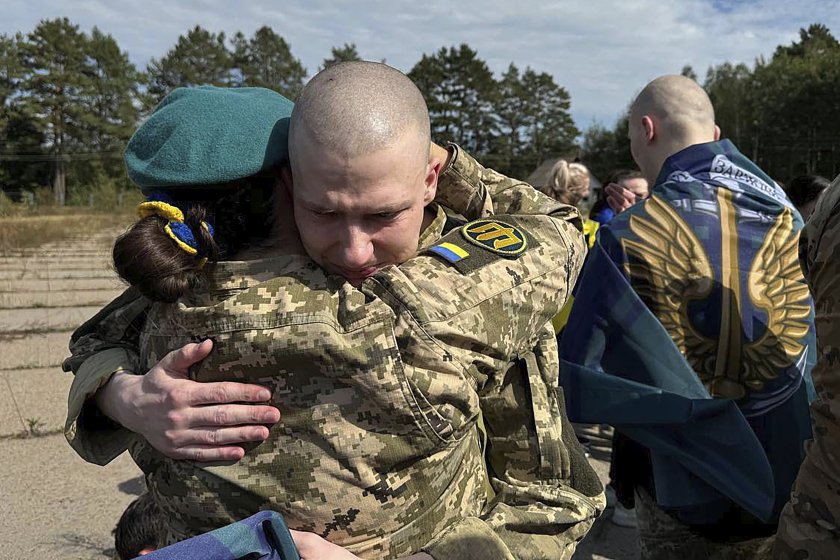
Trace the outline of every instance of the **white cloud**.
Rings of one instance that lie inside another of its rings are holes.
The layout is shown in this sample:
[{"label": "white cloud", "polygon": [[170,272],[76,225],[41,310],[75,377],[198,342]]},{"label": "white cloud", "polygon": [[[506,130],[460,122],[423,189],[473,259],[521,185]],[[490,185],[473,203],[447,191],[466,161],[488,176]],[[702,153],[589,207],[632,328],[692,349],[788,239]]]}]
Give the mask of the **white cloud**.
[{"label": "white cloud", "polygon": [[332,47],[355,42],[363,58],[382,59],[407,72],[423,53],[433,53],[441,47],[467,42],[498,73],[511,62],[551,73],[572,95],[572,112],[579,127],[585,128],[595,120],[610,126],[638,90],[657,74],[678,72],[684,64],[691,64],[702,79],[708,66],[727,61],[752,63],[758,55],[770,56],[777,45],[795,40],[800,28],[816,22],[824,23],[840,37],[840,2],[834,0],[626,0],[557,1],[463,0],[458,3],[430,0],[425,3],[377,0],[302,0],[231,2],[216,0],[144,0],[140,2],[88,0],[58,3],[45,0],[6,0],[0,33],[28,32],[42,19],[66,16],[86,31],[95,25],[113,35],[140,68],[152,57],[160,57],[174,45],[179,35],[198,24],[212,31],[225,31],[229,36],[239,29],[247,35],[267,24],[290,42],[293,52],[313,74]]}]

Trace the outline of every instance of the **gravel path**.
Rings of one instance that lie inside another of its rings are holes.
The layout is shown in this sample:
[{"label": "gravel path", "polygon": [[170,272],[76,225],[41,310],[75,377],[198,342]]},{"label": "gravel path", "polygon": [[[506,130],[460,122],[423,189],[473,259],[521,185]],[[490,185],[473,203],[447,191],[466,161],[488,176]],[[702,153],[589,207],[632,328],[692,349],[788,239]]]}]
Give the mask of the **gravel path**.
[{"label": "gravel path", "polygon": [[107,559],[113,557],[113,539],[111,532],[120,514],[143,487],[140,472],[126,454],[105,467],[88,464],[79,458],[66,442],[62,432],[71,377],[60,370],[72,330],[121,292],[122,285],[111,270],[109,250],[116,232],[111,231],[83,239],[0,255],[0,482],[0,559]]}]

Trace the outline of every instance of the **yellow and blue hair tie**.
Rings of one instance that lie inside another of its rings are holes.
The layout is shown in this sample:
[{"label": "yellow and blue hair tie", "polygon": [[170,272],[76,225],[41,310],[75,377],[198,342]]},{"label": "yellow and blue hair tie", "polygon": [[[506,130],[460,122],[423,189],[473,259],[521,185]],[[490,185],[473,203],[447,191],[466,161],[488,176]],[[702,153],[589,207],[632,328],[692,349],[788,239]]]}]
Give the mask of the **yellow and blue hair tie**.
[{"label": "yellow and blue hair tie", "polygon": [[[200,268],[206,264],[207,258],[200,254],[200,248],[193,231],[184,221],[184,215],[181,209],[174,205],[171,198],[164,193],[156,192],[149,195],[149,199],[138,205],[137,212],[140,217],[158,216],[169,220],[164,229],[167,235],[175,241],[179,248],[198,259]],[[213,227],[208,223],[202,220],[201,225],[212,237],[214,233]]]}]

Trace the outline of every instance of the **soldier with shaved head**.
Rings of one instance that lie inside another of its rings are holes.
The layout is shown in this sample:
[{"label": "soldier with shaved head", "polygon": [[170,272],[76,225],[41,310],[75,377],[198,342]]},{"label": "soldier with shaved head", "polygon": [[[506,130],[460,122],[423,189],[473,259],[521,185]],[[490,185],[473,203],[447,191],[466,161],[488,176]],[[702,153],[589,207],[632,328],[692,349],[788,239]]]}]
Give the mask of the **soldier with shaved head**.
[{"label": "soldier with shaved head", "polygon": [[[270,508],[283,513],[303,558],[569,558],[604,506],[603,488],[573,435],[559,391],[557,346],[550,321],[566,298],[586,253],[577,210],[484,167],[454,145],[447,149],[429,143],[429,119],[421,94],[405,75],[380,63],[345,63],[325,69],[306,86],[292,112],[289,133],[290,166],[270,205],[252,196],[248,216],[230,217],[232,208],[217,202],[213,212],[179,214],[175,201],[149,200],[141,208],[147,215],[116,245],[117,270],[135,287],[75,333],[67,366],[75,371],[66,434],[73,447],[88,460],[105,463],[127,447],[144,471],[151,495],[167,517],[165,543],[182,539]],[[214,192],[223,177],[233,191],[252,188],[242,177],[246,163],[265,173],[263,158],[283,149],[283,124],[270,104],[262,112],[265,122],[246,121],[254,105],[225,102],[239,90],[213,90],[195,106],[164,102],[134,136],[126,158],[131,176],[167,194]],[[262,224],[262,236],[234,245],[235,225],[252,227]],[[165,249],[180,258],[168,263],[150,258]],[[240,249],[232,254],[211,250],[212,241]],[[188,98],[201,97],[201,89],[179,92]]]},{"label": "soldier with shaved head", "polygon": [[628,121],[632,156],[651,186],[649,199],[628,208],[604,226],[585,266],[561,351],[565,383],[572,421],[613,423],[619,432],[642,445],[614,457],[615,471],[623,486],[635,487],[642,559],[753,558],[767,550],[767,537],[773,534],[810,434],[807,412],[811,368],[814,356],[813,314],[809,293],[797,261],[797,238],[803,221],[780,187],[726,140],[721,140],[710,99],[698,84],[684,76],[664,76],[649,82],[632,104]]},{"label": "soldier with shaved head", "polygon": [[416,253],[421,232],[427,229],[436,216],[427,208],[435,197],[437,178],[441,166],[440,154],[430,155],[430,123],[425,101],[416,86],[402,73],[384,64],[350,62],[332,66],[321,72],[309,82],[295,105],[290,124],[291,162],[295,218],[306,251],[319,265],[357,285],[383,267],[404,262]]}]

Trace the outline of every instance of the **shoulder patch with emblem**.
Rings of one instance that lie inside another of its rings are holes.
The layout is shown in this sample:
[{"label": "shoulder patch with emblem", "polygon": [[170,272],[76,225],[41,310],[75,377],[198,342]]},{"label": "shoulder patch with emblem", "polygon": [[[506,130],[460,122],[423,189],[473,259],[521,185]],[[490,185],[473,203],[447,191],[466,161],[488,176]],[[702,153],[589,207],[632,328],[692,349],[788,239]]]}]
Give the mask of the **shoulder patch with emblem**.
[{"label": "shoulder patch with emblem", "polygon": [[460,230],[463,237],[471,243],[502,256],[513,257],[522,253],[527,249],[528,240],[523,230],[500,220],[482,219],[465,224]]},{"label": "shoulder patch with emblem", "polygon": [[515,259],[524,254],[526,250],[539,245],[536,240],[530,239],[527,233],[510,218],[506,216],[507,220],[483,219],[470,222],[444,236],[439,242],[426,250],[453,265],[460,273],[467,274],[477,270],[490,263],[501,259]]}]

